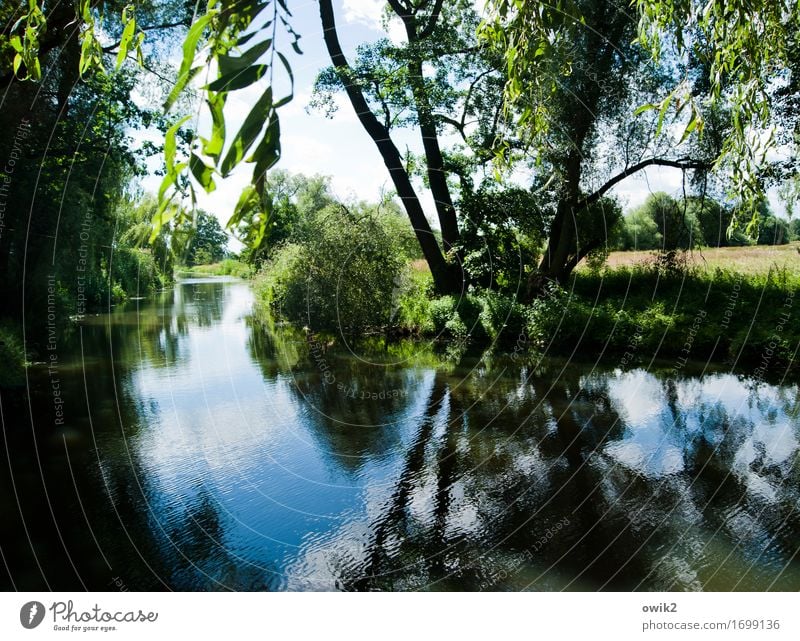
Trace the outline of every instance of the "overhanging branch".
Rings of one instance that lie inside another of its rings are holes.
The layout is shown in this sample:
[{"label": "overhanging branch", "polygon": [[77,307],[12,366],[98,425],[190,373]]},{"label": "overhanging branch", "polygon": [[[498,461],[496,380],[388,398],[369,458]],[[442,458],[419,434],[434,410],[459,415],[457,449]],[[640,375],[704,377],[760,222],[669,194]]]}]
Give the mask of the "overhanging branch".
[{"label": "overhanging branch", "polygon": [[596,202],[613,187],[620,182],[630,176],[650,166],[662,166],[675,168],[683,170],[695,170],[710,169],[711,165],[703,161],[688,159],[673,160],[658,158],[649,158],[627,168],[609,180],[595,192],[578,201],[576,209],[582,209]]}]

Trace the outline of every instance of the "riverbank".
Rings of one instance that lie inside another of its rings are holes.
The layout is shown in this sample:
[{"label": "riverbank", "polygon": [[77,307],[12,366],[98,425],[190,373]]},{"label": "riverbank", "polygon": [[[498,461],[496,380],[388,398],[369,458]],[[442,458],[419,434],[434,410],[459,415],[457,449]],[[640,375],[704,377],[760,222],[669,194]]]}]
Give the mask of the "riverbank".
[{"label": "riverbank", "polygon": [[[613,359],[624,365],[671,358],[678,370],[690,359],[746,368],[758,375],[797,370],[796,358],[800,337],[800,323],[796,323],[800,275],[787,269],[769,269],[747,273],[723,268],[663,271],[647,264],[604,269],[600,271],[578,270],[563,289],[555,287],[530,304],[522,304],[513,296],[490,291],[477,291],[461,296],[432,296],[430,278],[424,271],[413,271],[393,305],[391,326],[351,328],[316,326],[313,305],[301,320],[291,319],[299,326],[347,336],[382,335],[398,337],[416,337],[448,345],[485,349],[517,355],[543,354],[567,357],[578,355]],[[267,280],[257,279],[255,289],[262,308],[280,316],[281,311]],[[326,309],[323,318],[338,317]]]}]

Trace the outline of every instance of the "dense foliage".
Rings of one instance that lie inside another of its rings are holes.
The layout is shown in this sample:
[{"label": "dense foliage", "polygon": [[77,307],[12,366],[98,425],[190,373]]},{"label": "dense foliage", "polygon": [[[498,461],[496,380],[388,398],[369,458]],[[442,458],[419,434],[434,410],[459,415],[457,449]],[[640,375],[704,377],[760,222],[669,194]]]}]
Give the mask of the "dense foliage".
[{"label": "dense foliage", "polygon": [[[336,93],[343,93],[380,154],[396,192],[379,205],[342,204],[333,197],[328,179],[273,170],[281,154],[279,110],[293,98],[295,88],[286,48],[301,52],[285,0],[210,0],[202,6],[158,2],[74,3],[11,2],[0,13],[9,26],[0,37],[3,95],[0,123],[8,134],[0,143],[0,156],[10,159],[0,184],[3,209],[0,255],[6,274],[0,295],[0,322],[17,329],[23,311],[33,336],[44,336],[43,316],[54,306],[65,316],[154,291],[169,281],[176,261],[192,268],[205,263],[209,273],[259,274],[259,294],[278,313],[313,330],[397,330],[474,340],[548,331],[552,295],[588,277],[574,271],[585,260],[596,278],[612,248],[659,250],[673,267],[676,254],[694,247],[786,243],[798,237],[798,223],[774,216],[764,196],[765,188],[779,183],[790,214],[799,193],[796,162],[798,61],[797,8],[794,3],[638,0],[630,6],[581,0],[553,3],[493,0],[482,17],[471,0],[390,0],[385,8],[385,27],[400,27],[404,36],[360,44],[349,58],[341,46],[333,1],[319,0],[320,24],[330,63],[317,77],[311,105],[336,118]],[[196,209],[198,188],[210,192],[242,162],[253,165],[252,179],[231,209],[227,226],[244,244],[241,264],[227,257],[227,236],[214,216]],[[612,190],[649,166],[683,171],[683,198],[657,193],[624,216]],[[224,110],[230,94],[259,89],[239,129],[231,135]],[[136,178],[152,170],[147,160],[159,152],[162,188],[154,199],[136,191]],[[418,135],[421,152],[400,151],[398,129]],[[173,49],[182,37],[179,69],[170,71],[159,55]],[[163,149],[131,135],[148,128],[163,134]],[[769,152],[777,141],[793,158],[777,160]],[[436,223],[427,218],[422,191],[428,191]],[[152,90],[149,102],[134,98],[142,88]],[[186,106],[199,107],[204,117],[192,118]],[[659,323],[663,314],[641,300]],[[3,348],[15,351],[13,336]]]},{"label": "dense foliage", "polygon": [[263,267],[257,288],[261,296],[278,315],[314,330],[331,330],[349,337],[368,328],[379,328],[390,324],[396,315],[408,280],[408,256],[404,254],[401,242],[386,222],[386,215],[372,207],[333,204],[311,214],[303,221],[302,230],[274,252],[270,260]]},{"label": "dense foliage", "polygon": [[228,237],[216,217],[202,210],[198,210],[195,215],[195,220],[188,231],[189,241],[183,256],[183,262],[188,266],[208,264],[221,261],[227,254]]}]

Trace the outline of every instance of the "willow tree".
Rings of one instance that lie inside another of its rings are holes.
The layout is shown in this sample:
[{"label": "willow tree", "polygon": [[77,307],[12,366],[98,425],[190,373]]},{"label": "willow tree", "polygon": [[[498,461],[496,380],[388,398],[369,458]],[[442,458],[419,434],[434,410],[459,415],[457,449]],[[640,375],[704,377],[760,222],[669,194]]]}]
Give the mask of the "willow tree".
[{"label": "willow tree", "polygon": [[[107,2],[107,14],[89,13],[89,4],[82,2],[32,2],[19,0],[2,3],[0,18],[8,27],[0,37],[0,155],[4,159],[0,172],[0,268],[4,276],[0,285],[0,317],[19,318],[24,312],[28,325],[43,333],[45,328],[39,312],[50,294],[48,277],[53,276],[59,290],[58,305],[105,304],[114,272],[128,258],[137,256],[127,241],[118,243],[125,222],[117,219],[131,180],[145,173],[145,161],[158,151],[153,145],[135,145],[128,132],[150,126],[167,129],[159,110],[138,105],[133,96],[152,72],[159,73],[156,53],[141,51],[126,24],[135,25],[123,3]],[[137,32],[154,35],[164,47],[177,45],[192,16],[186,7],[150,0],[139,3]],[[88,24],[78,18],[84,10],[105,40],[88,41]],[[96,73],[89,64],[92,58],[103,61],[108,73]],[[128,54],[135,59],[141,53],[140,64],[125,65]]]},{"label": "willow tree", "polygon": [[[647,52],[635,42],[638,24],[636,15],[614,4],[579,0],[552,6],[539,5],[534,19],[528,16],[525,29],[516,22],[524,18],[509,11],[482,25],[480,37],[506,56],[510,75],[506,88],[506,114],[528,142],[527,150],[544,185],[540,198],[551,207],[546,249],[538,265],[529,271],[526,294],[535,297],[548,282],[563,284],[578,264],[591,253],[606,249],[611,230],[619,221],[619,210],[608,198],[612,188],[649,167],[670,167],[686,172],[706,171],[712,163],[712,152],[692,144],[651,111],[636,108],[674,83],[677,71],[671,64],[655,64]],[[501,140],[497,148],[505,162],[513,161],[515,155]]]},{"label": "willow tree", "polygon": [[[628,35],[655,63],[678,71],[674,80],[641,104],[630,116],[652,113],[659,132],[673,127],[682,142],[692,136],[701,138],[694,148],[712,152],[711,167],[730,184],[730,194],[747,205],[757,203],[764,190],[765,167],[770,164],[768,156],[776,133],[772,123],[775,113],[792,101],[784,89],[796,82],[797,30],[800,25],[800,5],[790,0],[633,0],[628,9],[630,15]],[[534,0],[489,0],[490,13],[481,28],[481,37],[505,56],[509,73],[504,93],[508,113],[514,113],[520,131],[534,146],[541,142],[554,115],[549,95],[570,76],[571,63],[583,50],[563,46],[571,40],[562,36],[579,28],[594,28],[587,19],[593,8],[578,0],[563,0],[551,5]],[[555,57],[563,62],[560,69],[554,70],[550,61]],[[702,140],[714,126],[711,144]],[[751,231],[757,221],[756,215],[750,222]],[[755,207],[743,207],[755,213]]]}]

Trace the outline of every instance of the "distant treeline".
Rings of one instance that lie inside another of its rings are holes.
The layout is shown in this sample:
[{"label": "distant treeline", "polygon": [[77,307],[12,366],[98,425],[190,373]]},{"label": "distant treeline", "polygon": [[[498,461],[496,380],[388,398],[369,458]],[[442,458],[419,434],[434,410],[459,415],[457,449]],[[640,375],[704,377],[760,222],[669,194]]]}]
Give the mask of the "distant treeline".
[{"label": "distant treeline", "polygon": [[[696,247],[716,247],[758,245],[778,245],[800,240],[800,219],[787,220],[773,214],[766,201],[762,201],[758,209],[759,221],[757,232],[747,235],[742,225],[731,226],[735,213],[733,208],[727,207],[710,197],[691,196],[684,199],[676,199],[665,193],[659,192],[651,195],[642,205],[627,212],[611,233],[610,244],[613,249],[626,250],[659,250],[690,249]],[[751,216],[749,212],[746,216],[739,215],[738,220],[750,221]]]}]

